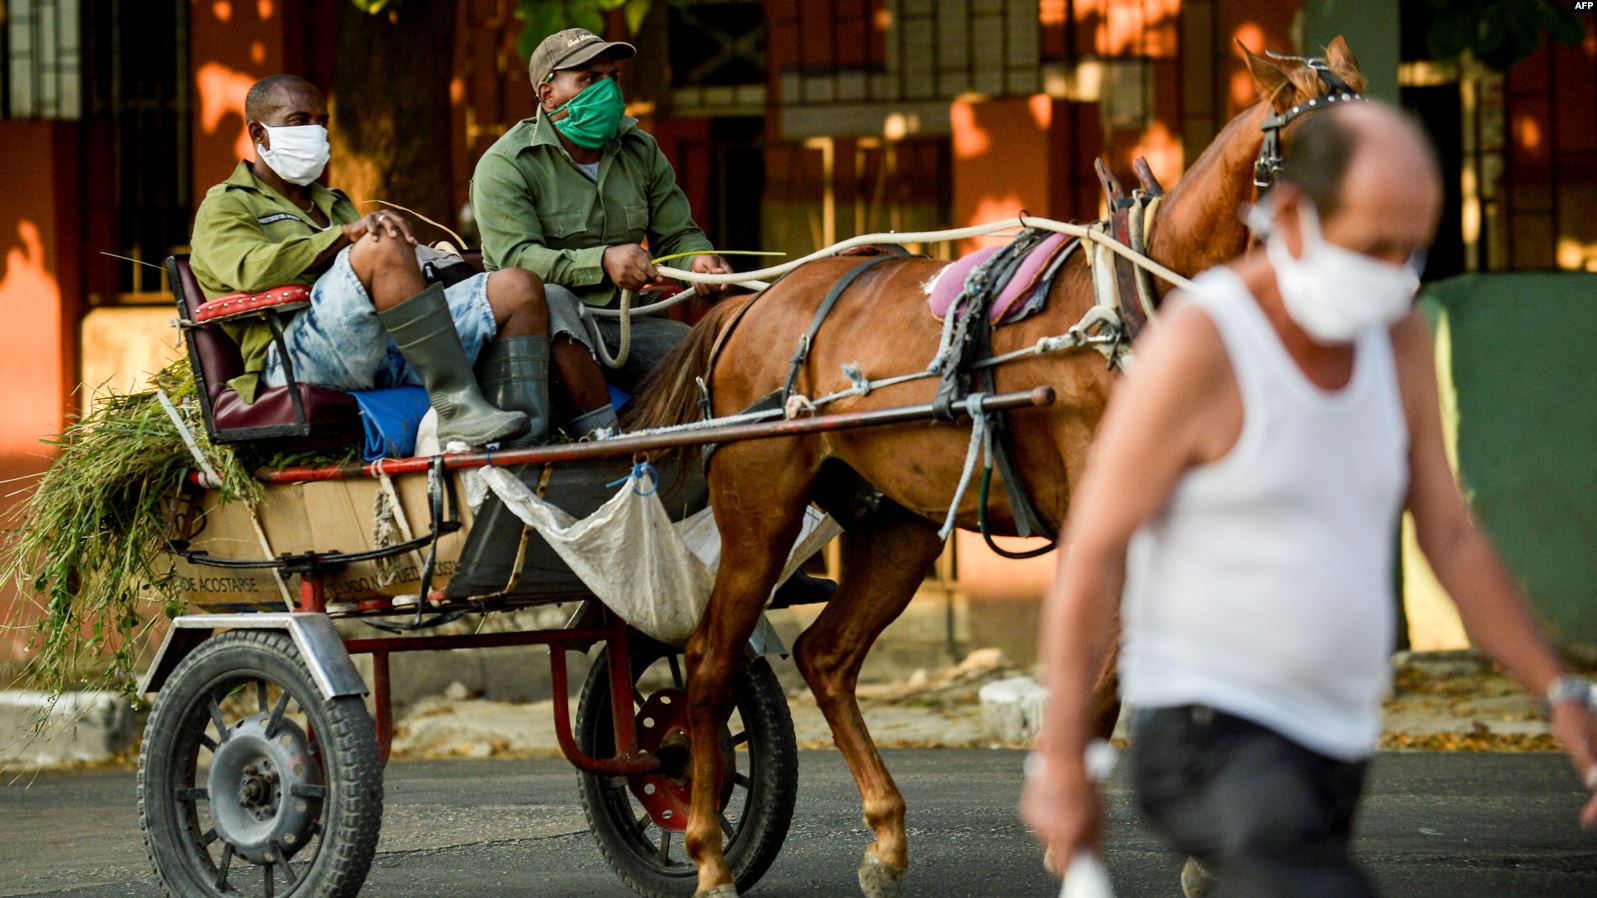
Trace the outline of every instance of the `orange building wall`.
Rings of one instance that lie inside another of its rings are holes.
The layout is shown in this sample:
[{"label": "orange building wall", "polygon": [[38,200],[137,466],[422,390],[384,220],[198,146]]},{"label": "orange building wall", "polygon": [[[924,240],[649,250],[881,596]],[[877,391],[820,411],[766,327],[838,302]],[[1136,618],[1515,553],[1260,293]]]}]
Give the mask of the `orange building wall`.
[{"label": "orange building wall", "polygon": [[240,160],[251,156],[244,112],[245,100],[249,87],[259,78],[287,70],[285,55],[286,16],[295,4],[264,0],[190,0],[190,65],[194,81],[192,182],[196,206],[209,187],[223,181]]},{"label": "orange building wall", "polygon": [[[1041,215],[1049,212],[1049,184],[1050,174],[1049,135],[1055,103],[1044,95],[1023,98],[1006,98],[986,101],[956,100],[950,106],[952,165],[954,228],[980,224],[1018,215],[1022,210]],[[989,237],[967,242],[962,251],[985,245],[1002,245],[1008,238]]]},{"label": "orange building wall", "polygon": [[[6,161],[6,189],[0,192],[0,321],[6,322],[0,342],[0,415],[0,482],[38,474],[49,464],[50,452],[39,439],[59,433],[72,406],[77,354],[75,324],[81,305],[76,260],[80,251],[79,180],[76,126],[66,123],[35,121],[0,121],[0,158]],[[22,642],[15,634],[0,633],[0,664],[18,657]],[[17,503],[25,482],[0,484],[0,515]],[[8,617],[16,595],[0,591],[0,620]]]}]

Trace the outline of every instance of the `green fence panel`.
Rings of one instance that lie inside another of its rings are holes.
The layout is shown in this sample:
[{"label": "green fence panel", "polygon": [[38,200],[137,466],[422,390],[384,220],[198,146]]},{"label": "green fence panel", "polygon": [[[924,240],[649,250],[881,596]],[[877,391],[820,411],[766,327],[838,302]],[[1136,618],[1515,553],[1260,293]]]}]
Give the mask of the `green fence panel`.
[{"label": "green fence panel", "polygon": [[1425,289],[1429,314],[1446,316],[1451,343],[1452,378],[1457,394],[1457,458],[1461,480],[1476,515],[1518,580],[1538,618],[1561,644],[1597,644],[1597,274],[1571,273],[1468,274],[1433,284]]}]

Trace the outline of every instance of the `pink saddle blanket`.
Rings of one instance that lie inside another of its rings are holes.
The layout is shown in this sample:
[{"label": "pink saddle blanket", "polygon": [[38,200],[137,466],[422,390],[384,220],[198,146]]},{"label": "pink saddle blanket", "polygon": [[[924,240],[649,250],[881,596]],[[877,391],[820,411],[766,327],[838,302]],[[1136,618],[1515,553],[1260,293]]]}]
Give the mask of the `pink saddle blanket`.
[{"label": "pink saddle blanket", "polygon": [[[989,309],[990,320],[995,323],[1003,320],[1013,311],[1019,302],[1030,294],[1049,265],[1072,238],[1067,235],[1056,233],[1043,240],[1022,260],[1013,277],[1003,287]],[[938,273],[930,286],[928,304],[931,312],[939,320],[945,318],[951,306],[963,291],[965,283],[972,270],[998,252],[1001,247],[987,247],[968,254],[951,263]]]}]

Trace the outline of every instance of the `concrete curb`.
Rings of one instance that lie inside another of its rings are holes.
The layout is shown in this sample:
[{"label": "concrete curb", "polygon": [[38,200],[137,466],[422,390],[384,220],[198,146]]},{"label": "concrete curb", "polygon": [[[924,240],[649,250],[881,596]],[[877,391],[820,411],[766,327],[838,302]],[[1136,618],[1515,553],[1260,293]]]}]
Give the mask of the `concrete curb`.
[{"label": "concrete curb", "polygon": [[1017,676],[991,682],[982,686],[978,693],[983,728],[991,739],[1004,744],[1031,744],[1041,728],[1044,708],[1048,693],[1036,680],[1028,676]]},{"label": "concrete curb", "polygon": [[38,767],[108,760],[132,744],[137,733],[137,720],[128,698],[117,693],[102,691],[67,692],[53,699],[49,693],[21,690],[0,690],[0,763],[7,766]]}]

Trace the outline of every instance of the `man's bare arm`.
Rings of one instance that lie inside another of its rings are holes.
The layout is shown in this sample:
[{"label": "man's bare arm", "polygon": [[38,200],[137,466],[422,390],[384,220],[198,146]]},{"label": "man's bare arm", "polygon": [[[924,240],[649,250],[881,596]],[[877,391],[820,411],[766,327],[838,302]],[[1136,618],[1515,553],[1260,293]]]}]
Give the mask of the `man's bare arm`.
[{"label": "man's bare arm", "polygon": [[1065,857],[1096,837],[1096,804],[1082,768],[1091,688],[1109,648],[1120,597],[1127,546],[1135,531],[1163,507],[1183,470],[1230,446],[1216,425],[1216,398],[1236,389],[1218,332],[1206,314],[1190,306],[1169,312],[1138,346],[1137,369],[1117,390],[1096,435],[1086,471],[1075,492],[1063,539],[1067,540],[1058,577],[1044,607],[1039,651],[1051,697],[1038,743],[1048,764],[1042,781],[1029,787],[1022,812],[1043,841]]}]

